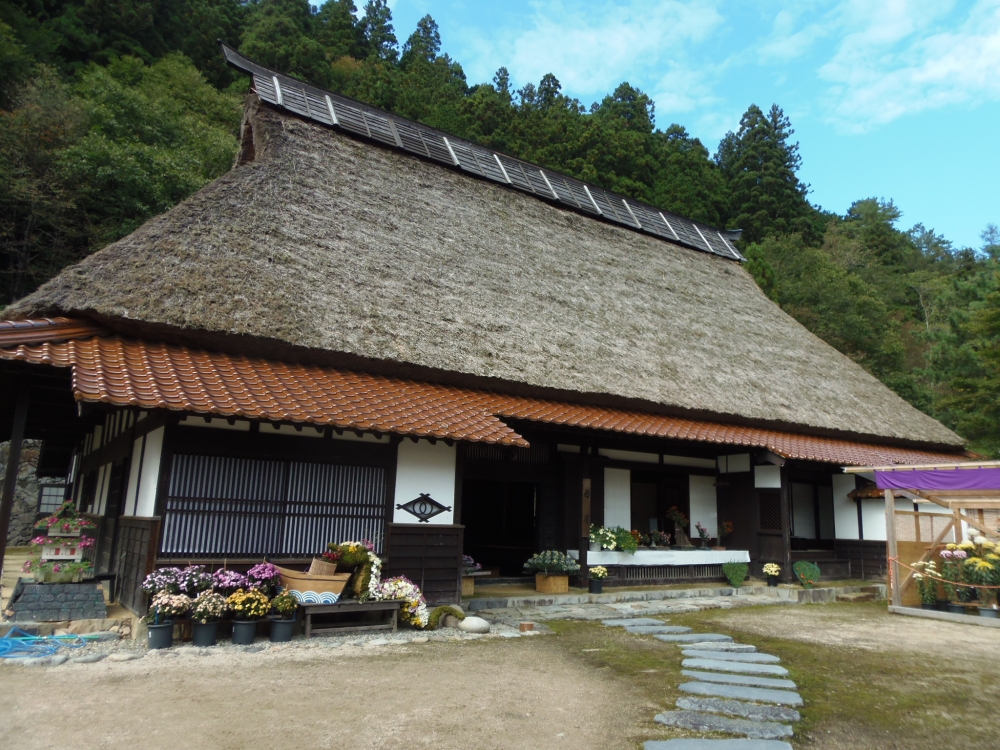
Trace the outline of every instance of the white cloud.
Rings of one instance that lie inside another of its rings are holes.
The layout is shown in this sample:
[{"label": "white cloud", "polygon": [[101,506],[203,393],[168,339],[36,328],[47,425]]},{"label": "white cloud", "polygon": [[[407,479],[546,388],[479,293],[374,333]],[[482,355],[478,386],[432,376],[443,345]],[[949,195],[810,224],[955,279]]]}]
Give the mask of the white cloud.
[{"label": "white cloud", "polygon": [[845,132],[863,132],[913,113],[955,105],[974,105],[984,101],[1000,99],[1000,0],[981,0],[972,6],[958,5],[959,19],[949,18],[955,12],[951,4],[940,2],[907,2],[903,0],[881,3],[855,1],[843,5],[840,19],[846,30],[835,53],[818,71],[820,77],[831,84],[827,92],[828,118]]}]

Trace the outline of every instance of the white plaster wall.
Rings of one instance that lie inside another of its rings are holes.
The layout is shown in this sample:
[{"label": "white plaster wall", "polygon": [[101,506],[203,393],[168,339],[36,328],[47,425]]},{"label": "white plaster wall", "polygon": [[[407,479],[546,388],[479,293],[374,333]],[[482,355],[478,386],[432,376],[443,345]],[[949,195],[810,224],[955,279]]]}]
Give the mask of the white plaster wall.
[{"label": "white plaster wall", "polygon": [[423,439],[416,443],[405,439],[398,447],[393,522],[398,523],[419,523],[418,519],[406,511],[395,507],[406,503],[426,493],[439,504],[452,508],[429,519],[428,524],[455,524],[454,514],[457,448],[440,441],[433,444]]},{"label": "white plaster wall", "polygon": [[[882,498],[862,499],[862,513],[863,535],[865,540],[885,541],[887,537],[886,533],[885,500]],[[896,510],[913,511],[913,501],[906,498],[896,498],[895,503]]]},{"label": "white plaster wall", "polygon": [[711,476],[689,475],[690,522],[692,539],[697,537],[696,523],[700,523],[708,532],[711,537],[715,538],[718,534],[718,517],[715,478]]},{"label": "white plaster wall", "polygon": [[624,450],[599,448],[598,454],[602,456],[616,460],[650,463],[659,463],[661,456],[657,453],[652,453]]},{"label": "white plaster wall", "polygon": [[134,515],[141,517],[150,517],[155,515],[155,507],[156,493],[165,428],[161,427],[146,435],[145,444],[138,490],[138,496]]},{"label": "white plaster wall", "polygon": [[95,514],[102,515],[106,512],[107,501],[110,485],[110,477],[112,468],[112,464],[106,464],[99,469],[98,476],[98,489],[95,498]]},{"label": "white plaster wall", "polygon": [[854,540],[859,539],[857,504],[847,494],[855,489],[856,483],[854,475],[850,474],[833,474],[832,479],[835,534],[835,539],[845,539]]},{"label": "white plaster wall", "polygon": [[781,467],[774,465],[761,465],[754,467],[755,481],[755,488],[762,489],[781,489]]},{"label": "white plaster wall", "polygon": [[625,469],[605,468],[604,475],[604,526],[609,527],[620,526],[626,529],[631,529],[631,471]]}]

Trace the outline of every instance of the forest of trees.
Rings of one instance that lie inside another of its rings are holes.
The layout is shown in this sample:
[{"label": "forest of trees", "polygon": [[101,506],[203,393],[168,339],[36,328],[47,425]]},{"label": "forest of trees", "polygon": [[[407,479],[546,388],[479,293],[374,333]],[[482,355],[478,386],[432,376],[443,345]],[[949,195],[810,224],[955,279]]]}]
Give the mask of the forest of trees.
[{"label": "forest of trees", "polygon": [[980,248],[959,248],[919,223],[903,229],[901,211],[889,199],[861,197],[842,216],[815,207],[797,176],[800,159],[789,120],[777,105],[764,109],[751,103],[736,129],[721,140],[714,154],[680,125],[654,126],[654,101],[626,81],[590,107],[565,95],[555,74],[517,87],[503,67],[489,83],[469,84],[460,64],[442,51],[438,25],[427,15],[400,45],[386,0],[369,0],[359,9],[349,0],[330,0],[318,8],[303,0],[0,0],[0,306],[25,295],[70,263],[127,234],[150,217],[163,212],[232,166],[246,80],[224,65],[216,41],[221,38],[263,64],[393,112],[709,224],[745,230],[741,242],[748,268],[768,296],[812,331],[869,370],[907,400],[969,438],[973,450],[1000,456],[1000,230],[984,227]]}]

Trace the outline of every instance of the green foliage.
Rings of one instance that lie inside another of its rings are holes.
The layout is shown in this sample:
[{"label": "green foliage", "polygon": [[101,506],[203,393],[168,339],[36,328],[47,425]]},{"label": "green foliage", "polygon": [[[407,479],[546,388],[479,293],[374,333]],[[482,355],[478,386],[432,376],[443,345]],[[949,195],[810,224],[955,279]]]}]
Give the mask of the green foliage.
[{"label": "green foliage", "polygon": [[747,563],[737,562],[728,562],[723,564],[723,572],[731,586],[735,588],[740,588],[748,576],[749,567]]},{"label": "green foliage", "polygon": [[444,605],[435,608],[430,612],[426,629],[431,630],[436,630],[439,626],[440,621],[446,616],[450,615],[460,620],[465,620],[465,614],[460,610],[452,606]]},{"label": "green foliage", "polygon": [[792,564],[793,573],[795,573],[803,587],[809,589],[820,579],[821,572],[818,566],[814,563],[800,560]]},{"label": "green foliage", "polygon": [[550,574],[575,573],[579,571],[580,567],[577,561],[558,551],[544,551],[534,555],[524,564],[523,569],[527,572]]}]

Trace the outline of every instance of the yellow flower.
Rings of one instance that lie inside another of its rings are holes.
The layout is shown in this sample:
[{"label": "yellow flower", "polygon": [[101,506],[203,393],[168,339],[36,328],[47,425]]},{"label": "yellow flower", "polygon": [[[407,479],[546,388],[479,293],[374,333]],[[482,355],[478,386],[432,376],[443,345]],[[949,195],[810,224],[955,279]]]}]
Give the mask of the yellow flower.
[{"label": "yellow flower", "polygon": [[948,543],[945,547],[949,550],[955,550],[958,548],[956,544],[952,543]]},{"label": "yellow flower", "polygon": [[957,549],[967,550],[971,550],[975,548],[975,544],[969,540],[965,540],[957,545]]}]

